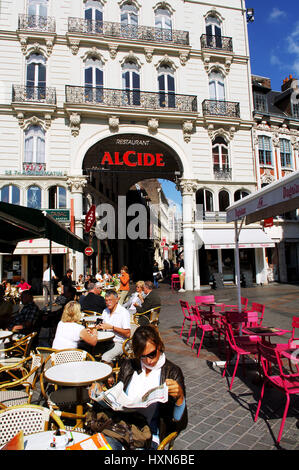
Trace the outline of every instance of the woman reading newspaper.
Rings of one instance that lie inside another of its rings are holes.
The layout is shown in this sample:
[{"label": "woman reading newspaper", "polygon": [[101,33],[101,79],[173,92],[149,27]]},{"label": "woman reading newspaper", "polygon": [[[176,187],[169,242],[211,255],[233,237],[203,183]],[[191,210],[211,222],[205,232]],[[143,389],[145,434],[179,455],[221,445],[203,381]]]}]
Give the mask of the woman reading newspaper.
[{"label": "woman reading newspaper", "polygon": [[[109,416],[117,418],[117,413],[121,413],[124,421],[131,422],[134,415],[144,419],[148,426],[151,438],[144,447],[156,449],[161,441],[171,432],[180,431],[186,428],[188,422],[184,379],[181,369],[166,359],[164,352],[165,348],[157,329],[153,325],[141,326],[136,330],[132,339],[132,345],[135,359],[129,359],[122,362],[116,387],[122,382],[124,391],[131,403],[136,402],[137,408],[132,408],[126,413],[109,409]],[[168,390],[168,395],[160,401],[155,402],[144,408],[138,406],[147,392],[155,388],[164,385]],[[96,383],[90,387],[89,394],[92,399],[96,401],[93,406],[98,412],[100,408],[108,411],[106,403],[102,398],[103,394],[100,385]],[[111,437],[105,428],[101,430],[106,436],[113,449],[122,449],[125,442],[117,437]],[[95,425],[93,431],[97,430]]]}]

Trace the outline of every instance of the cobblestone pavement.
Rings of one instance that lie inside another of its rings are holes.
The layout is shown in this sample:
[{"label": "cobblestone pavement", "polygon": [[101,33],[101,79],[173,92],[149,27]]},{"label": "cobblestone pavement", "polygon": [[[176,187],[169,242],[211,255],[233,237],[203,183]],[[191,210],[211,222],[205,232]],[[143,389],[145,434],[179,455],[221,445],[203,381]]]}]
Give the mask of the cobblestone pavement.
[{"label": "cobblestone pavement", "polygon": [[[186,326],[181,339],[180,334],[183,318],[179,303],[180,298],[193,304],[195,295],[203,295],[214,294],[216,301],[232,304],[237,304],[237,289],[231,286],[215,291],[205,287],[196,292],[172,293],[169,284],[161,283],[158,291],[162,301],[159,329],[165,344],[167,357],[181,367],[185,377],[189,422],[187,429],[182,432],[175,441],[174,450],[267,450],[276,449],[275,440],[278,434],[285,402],[285,396],[273,388],[266,389],[258,421],[254,424],[254,417],[261,386],[253,383],[256,373],[254,362],[246,368],[246,376],[242,376],[242,365],[238,369],[232,390],[229,391],[227,379],[222,377],[222,367],[213,367],[213,362],[225,359],[223,352],[219,353],[216,341],[205,338],[199,357],[197,355],[198,339],[193,352],[191,348],[193,338],[186,344],[188,328]],[[242,289],[242,296],[249,297],[249,305],[254,301],[267,304],[263,324],[267,326],[276,326],[290,330],[293,315],[299,316],[299,285],[275,284],[267,286]],[[299,396],[292,396],[281,442],[279,448],[287,450],[299,450],[299,430],[296,425],[299,420]],[[286,342],[287,335],[275,338],[277,342]]]},{"label": "cobblestone pavement", "polygon": [[[194,338],[186,345],[188,327],[185,328],[181,339],[180,334],[183,318],[179,305],[179,298],[194,303],[194,295],[203,295],[214,294],[216,301],[232,304],[237,304],[237,291],[235,287],[226,287],[220,290],[203,290],[195,292],[172,293],[168,284],[160,284],[159,292],[162,302],[159,328],[166,347],[167,357],[181,367],[185,377],[189,422],[187,429],[183,431],[175,441],[174,450],[267,450],[276,449],[275,440],[278,434],[285,402],[285,395],[272,388],[266,388],[258,420],[254,424],[254,416],[262,385],[254,385],[253,381],[256,376],[256,369],[254,363],[248,365],[245,378],[242,374],[242,365],[238,369],[231,392],[229,391],[227,379],[222,377],[222,367],[213,367],[213,361],[224,360],[223,352],[218,352],[217,342],[205,338],[199,357],[197,355],[198,339],[193,351],[191,347]],[[263,324],[267,326],[275,326],[291,330],[291,322],[294,315],[299,316],[299,287],[295,285],[275,284],[267,286],[242,289],[242,296],[249,297],[249,305],[254,301],[267,304]],[[299,450],[299,430],[296,425],[299,419],[299,395],[292,397],[280,445],[280,449]],[[275,338],[272,342],[286,342],[287,335]]]}]

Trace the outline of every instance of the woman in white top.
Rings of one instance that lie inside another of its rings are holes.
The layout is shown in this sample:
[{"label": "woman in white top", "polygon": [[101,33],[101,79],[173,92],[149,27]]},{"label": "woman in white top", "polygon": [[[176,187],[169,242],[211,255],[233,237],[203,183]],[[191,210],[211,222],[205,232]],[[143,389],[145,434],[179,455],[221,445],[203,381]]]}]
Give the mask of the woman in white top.
[{"label": "woman in white top", "polygon": [[75,301],[70,301],[65,305],[61,319],[57,327],[55,337],[53,343],[52,348],[57,350],[66,349],[77,349],[80,341],[83,341],[92,346],[97,345],[97,330],[93,328],[93,330],[86,328],[79,323],[81,319],[81,308],[79,303]]},{"label": "woman in white top", "polygon": [[144,281],[140,281],[136,282],[136,290],[129,298],[125,304],[123,304],[123,308],[124,306],[129,312],[132,315],[136,313],[136,308],[134,305],[136,302],[140,307],[142,304],[142,302],[145,296],[144,289]]}]

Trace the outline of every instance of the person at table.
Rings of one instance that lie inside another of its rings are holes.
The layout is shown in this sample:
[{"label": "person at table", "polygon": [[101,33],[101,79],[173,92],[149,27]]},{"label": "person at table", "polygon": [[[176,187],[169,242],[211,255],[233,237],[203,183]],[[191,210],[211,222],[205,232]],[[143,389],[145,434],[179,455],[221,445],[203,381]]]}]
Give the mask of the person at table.
[{"label": "person at table", "polygon": [[25,290],[27,290],[31,289],[31,285],[30,285],[26,282],[24,278],[22,278],[17,286],[19,290],[20,293]]},{"label": "person at table", "polygon": [[100,268],[98,272],[97,272],[95,277],[97,282],[102,282],[103,280],[102,270]]},{"label": "person at table", "polygon": [[33,299],[32,290],[26,290],[21,293],[21,301],[23,306],[21,310],[12,317],[11,321],[8,326],[8,329],[15,332],[27,335],[34,331],[34,327],[38,319],[40,313],[39,308],[35,303]]},{"label": "person at table", "polygon": [[0,329],[6,329],[11,320],[11,318],[13,314],[13,302],[4,299],[5,290],[3,286],[1,284],[0,287]]},{"label": "person at table", "polygon": [[61,280],[63,288],[63,292],[66,288],[70,288],[73,287],[74,281],[73,283],[72,275],[73,271],[72,269],[68,269],[65,276],[63,276],[62,280]]},{"label": "person at table", "polygon": [[80,288],[84,288],[84,283],[85,283],[83,274],[80,274],[78,277],[78,279],[76,285],[76,286]]},{"label": "person at table", "polygon": [[141,298],[141,307],[136,301],[134,305],[136,308],[136,313],[143,313],[148,311],[156,307],[160,307],[161,305],[161,300],[156,290],[153,290],[154,288],[153,282],[149,281],[145,281],[144,285],[144,289],[145,297],[142,302]]},{"label": "person at table", "polygon": [[65,305],[61,319],[58,323],[53,343],[52,348],[57,350],[66,349],[77,349],[79,346],[81,341],[83,342],[82,347],[84,347],[84,342],[91,346],[95,346],[97,343],[97,330],[86,328],[80,323],[81,319],[81,308],[79,303],[75,301],[70,301]]},{"label": "person at table", "polygon": [[89,283],[88,288],[88,294],[85,296],[81,296],[79,300],[79,302],[81,306],[82,311],[89,310],[89,311],[93,311],[101,314],[106,307],[106,303],[105,300],[101,294],[102,292],[101,282],[96,282],[98,283]]},{"label": "person at table", "polygon": [[128,273],[128,267],[124,265],[121,269],[120,278],[119,277],[120,282],[119,295],[120,293],[119,299],[119,303],[122,305],[126,300],[129,294],[129,292],[130,286],[129,288],[130,277]]},{"label": "person at table", "polygon": [[[186,428],[188,423],[188,418],[185,386],[183,373],[179,367],[167,359],[165,353],[165,347],[157,329],[151,325],[145,326],[140,326],[135,332],[132,339],[132,346],[134,355],[134,359],[129,359],[125,360],[121,363],[117,381],[123,383],[123,387],[125,392],[129,398],[140,398],[148,391],[153,388],[163,384],[165,382],[168,388],[168,401],[165,403],[154,403],[147,408],[136,410],[134,414],[137,412],[142,414],[145,418],[150,428],[152,435],[151,449],[156,449],[161,441],[172,432],[179,432]],[[112,438],[108,437],[108,441],[113,449],[121,449],[120,443]],[[89,395],[92,399],[92,392],[97,388],[101,392],[101,385],[93,383],[89,390]],[[94,402],[94,408],[97,412],[98,409],[102,410],[103,402]],[[128,421],[132,413],[127,413]]]},{"label": "person at table", "polygon": [[12,293],[12,287],[10,282],[8,281],[7,280],[5,287],[5,295],[6,297],[10,297]]},{"label": "person at table", "polygon": [[90,276],[89,274],[85,276],[84,286],[86,290],[88,290],[88,286],[90,282],[92,282],[91,278],[91,274]]},{"label": "person at table", "polygon": [[113,290],[107,290],[105,296],[106,308],[103,310],[102,317],[103,322],[96,327],[100,330],[113,330],[114,336],[113,341],[99,343],[98,347],[102,355],[101,360],[111,365],[115,359],[123,353],[122,346],[125,339],[130,338],[131,331],[130,320],[130,314],[121,304],[120,306],[117,292]]},{"label": "person at table", "polygon": [[136,312],[136,308],[135,303],[139,306],[141,306],[145,296],[144,289],[144,285],[145,285],[144,281],[137,281],[136,284],[136,291],[132,293],[128,300],[122,305],[129,311],[129,312],[132,316]]}]

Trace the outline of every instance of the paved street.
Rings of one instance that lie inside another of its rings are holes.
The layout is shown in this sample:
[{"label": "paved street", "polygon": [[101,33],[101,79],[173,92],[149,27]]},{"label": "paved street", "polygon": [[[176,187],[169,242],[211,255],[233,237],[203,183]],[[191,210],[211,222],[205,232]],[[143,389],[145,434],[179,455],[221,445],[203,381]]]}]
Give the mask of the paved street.
[{"label": "paved street", "polygon": [[[247,375],[243,378],[241,365],[237,372],[231,393],[228,388],[227,378],[222,378],[220,367],[212,368],[212,362],[224,359],[224,355],[219,354],[216,341],[205,339],[198,359],[197,354],[198,339],[193,352],[191,348],[193,336],[188,345],[186,343],[188,327],[185,327],[182,339],[180,335],[183,317],[179,304],[179,298],[193,303],[195,295],[214,294],[217,301],[235,305],[237,301],[236,287],[226,287],[221,290],[212,290],[205,288],[196,292],[172,293],[168,284],[161,283],[159,290],[162,302],[159,328],[166,347],[167,357],[181,367],[185,377],[189,418],[189,426],[175,441],[175,450],[250,450],[267,450],[276,449],[275,438],[278,434],[285,402],[284,396],[272,388],[266,390],[258,421],[254,423],[254,417],[261,386],[253,383],[256,374],[254,364],[248,367]],[[242,295],[249,298],[249,305],[254,301],[267,304],[263,324],[267,326],[276,326],[287,329],[291,329],[292,316],[299,315],[299,286],[278,284],[267,286],[242,289]],[[299,430],[296,426],[299,415],[299,397],[292,397],[280,446],[281,449],[292,450],[299,449]],[[271,341],[286,342],[286,335]]]},{"label": "paved street", "polygon": [[[188,327],[186,327],[182,338],[179,337],[183,319],[178,300],[183,299],[192,303],[195,295],[203,295],[214,294],[217,301],[233,304],[237,304],[237,292],[235,287],[226,287],[220,290],[203,290],[196,292],[172,293],[168,285],[160,284],[159,292],[162,300],[162,308],[160,316],[160,331],[166,346],[167,357],[181,367],[185,376],[189,417],[189,426],[176,440],[174,449],[211,450],[265,450],[276,449],[275,440],[278,434],[285,402],[284,395],[272,388],[266,390],[259,417],[257,423],[253,420],[260,391],[260,385],[255,385],[251,382],[256,375],[254,366],[249,368],[246,378],[242,376],[242,366],[239,367],[231,392],[228,388],[227,378],[221,378],[222,367],[212,368],[213,361],[225,359],[223,355],[218,355],[217,342],[205,340],[198,359],[197,356],[197,347],[192,351],[191,347],[193,339],[186,344]],[[274,284],[267,286],[242,289],[242,296],[249,297],[249,305],[254,301],[267,304],[263,324],[267,326],[276,326],[287,329],[291,329],[292,316],[299,315],[299,287],[294,285]],[[292,396],[280,447],[289,450],[299,449],[299,430],[296,426],[299,415],[299,397]],[[286,337],[282,336],[271,341],[286,342]]]}]

